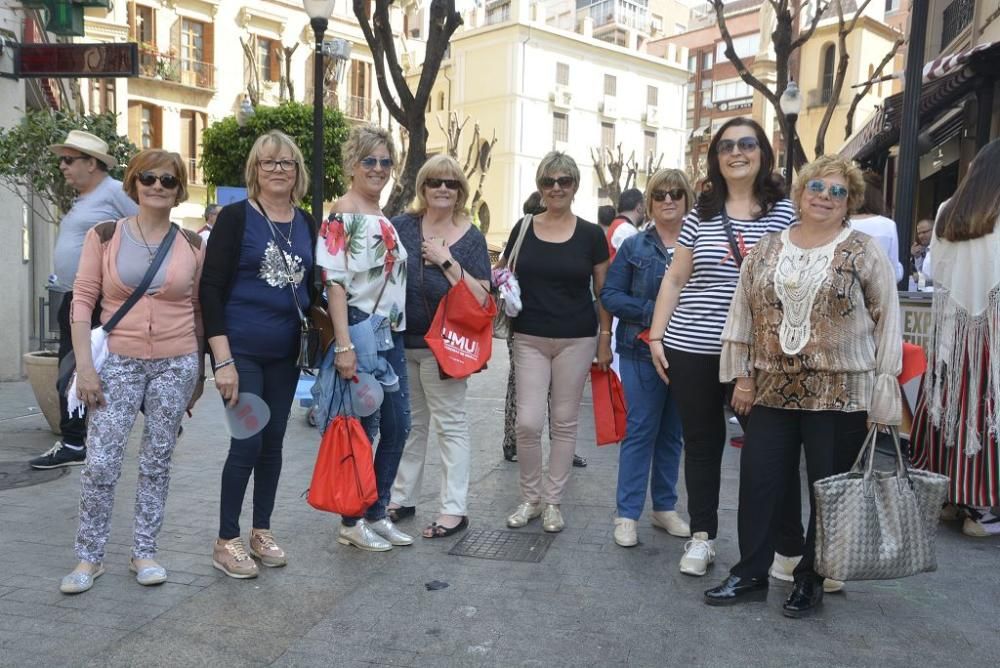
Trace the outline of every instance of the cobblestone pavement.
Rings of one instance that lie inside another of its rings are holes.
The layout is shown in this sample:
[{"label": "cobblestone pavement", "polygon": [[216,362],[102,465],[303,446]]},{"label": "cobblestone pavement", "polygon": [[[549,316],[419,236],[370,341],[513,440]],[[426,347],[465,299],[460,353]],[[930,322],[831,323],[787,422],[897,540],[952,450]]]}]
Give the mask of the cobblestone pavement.
[{"label": "cobblestone pavement", "polygon": [[[308,484],[318,438],[296,406],[285,446],[285,464],[272,527],[291,558],[287,568],[263,569],[257,580],[233,581],[212,568],[210,555],[217,528],[219,478],[228,445],[216,392],[210,384],[177,449],[159,560],[171,572],[168,582],[157,588],[141,588],[127,570],[136,469],[137,426],[122,479],[104,575],[90,592],[70,598],[57,592],[59,579],[72,568],[80,469],[44,484],[0,492],[0,665],[5,666],[368,666],[372,665],[429,666],[1000,666],[1000,539],[965,539],[953,523],[940,527],[938,572],[904,580],[849,584],[844,594],[828,596],[818,617],[797,621],[782,618],[779,608],[789,586],[775,583],[768,601],[720,610],[703,605],[700,592],[717,583],[738,557],[735,529],[738,451],[729,448],[725,458],[718,560],[705,579],[681,575],[676,567],[684,542],[640,522],[640,546],[622,550],[611,541],[618,448],[595,448],[589,398],[582,414],[579,452],[591,461],[586,469],[576,469],[563,507],[567,525],[538,565],[449,556],[447,552],[459,537],[425,541],[377,555],[336,544],[335,518],[311,509],[301,496]],[[500,345],[490,369],[472,379],[468,400],[474,456],[469,512],[473,528],[498,529],[517,498],[517,467],[502,460],[500,448],[506,351]],[[0,462],[22,462],[52,443],[26,382],[0,384]],[[416,516],[400,526],[415,533],[434,518],[439,466],[430,465]],[[437,579],[449,587],[431,592],[424,585]]]}]

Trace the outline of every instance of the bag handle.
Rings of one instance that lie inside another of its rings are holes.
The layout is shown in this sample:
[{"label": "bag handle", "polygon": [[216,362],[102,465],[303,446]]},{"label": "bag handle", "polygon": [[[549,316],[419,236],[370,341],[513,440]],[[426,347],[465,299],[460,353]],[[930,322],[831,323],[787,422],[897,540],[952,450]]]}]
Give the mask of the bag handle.
[{"label": "bag handle", "polygon": [[[864,485],[865,496],[873,496],[872,480],[875,473],[874,462],[876,453],[875,448],[878,431],[878,425],[873,425],[870,429],[850,471],[853,474],[862,474]],[[909,463],[903,456],[897,427],[891,426],[890,431],[893,441],[896,458],[896,472],[897,484],[902,492],[904,485],[912,487],[912,483],[909,476]],[[863,460],[867,456],[867,463]]]},{"label": "bag handle", "polygon": [[139,284],[124,303],[102,327],[106,333],[110,333],[145,293],[148,289],[171,247],[179,227],[172,222],[170,227],[160,244],[158,250]]},{"label": "bag handle", "polygon": [[526,214],[522,220],[518,236],[504,266],[506,266],[512,273],[516,275],[516,262],[527,231],[531,225],[533,218],[533,214]]}]

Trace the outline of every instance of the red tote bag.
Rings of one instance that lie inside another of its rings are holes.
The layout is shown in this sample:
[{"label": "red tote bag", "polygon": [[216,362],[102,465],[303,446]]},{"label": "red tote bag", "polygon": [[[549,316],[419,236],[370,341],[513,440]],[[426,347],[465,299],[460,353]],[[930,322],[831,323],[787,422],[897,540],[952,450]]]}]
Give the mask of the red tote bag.
[{"label": "red tote bag", "polygon": [[622,385],[616,373],[612,370],[602,371],[597,364],[593,364],[591,370],[591,379],[595,424],[596,441],[598,446],[619,443],[624,439],[626,432],[626,405]]},{"label": "red tote bag", "polygon": [[484,304],[475,296],[464,280],[460,281],[452,287],[441,301],[424,339],[438,362],[441,372],[452,378],[464,378],[483,369],[492,355],[493,320],[498,310],[494,301],[490,295]]},{"label": "red tote bag", "polygon": [[378,498],[373,462],[373,453],[371,445],[358,419],[352,416],[337,415],[331,422],[324,433],[320,446],[307,498],[308,503],[316,509],[348,516],[361,516]]}]

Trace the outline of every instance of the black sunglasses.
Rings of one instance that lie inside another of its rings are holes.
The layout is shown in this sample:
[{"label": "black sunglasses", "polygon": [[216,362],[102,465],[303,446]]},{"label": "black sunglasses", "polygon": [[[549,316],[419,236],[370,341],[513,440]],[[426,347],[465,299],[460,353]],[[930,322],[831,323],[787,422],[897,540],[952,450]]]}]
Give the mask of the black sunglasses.
[{"label": "black sunglasses", "polygon": [[672,201],[680,201],[681,199],[686,197],[686,191],[680,187],[668,190],[656,190],[652,192],[651,196],[654,202],[661,202],[665,200],[668,194]]},{"label": "black sunglasses", "polygon": [[461,186],[460,180],[454,179],[445,179],[429,177],[425,181],[425,186],[432,189],[436,189],[443,185],[450,190],[459,190]]},{"label": "black sunglasses", "polygon": [[549,177],[542,177],[538,180],[538,184],[541,188],[546,189],[552,188],[553,186],[557,184],[562,188],[568,188],[575,184],[575,178],[571,176],[562,176],[557,178]]},{"label": "black sunglasses", "polygon": [[170,190],[176,189],[180,184],[179,180],[176,176],[169,174],[163,174],[158,176],[152,172],[147,171],[139,174],[137,180],[143,185],[147,187],[153,186],[158,180],[165,189]]},{"label": "black sunglasses", "polygon": [[60,156],[58,160],[60,164],[71,165],[76,161],[79,160],[91,159],[91,156],[85,156]]},{"label": "black sunglasses", "polygon": [[360,159],[359,164],[366,169],[374,169],[377,165],[386,170],[390,169],[394,164],[392,158],[381,158],[381,159],[370,156]]},{"label": "black sunglasses", "polygon": [[727,139],[720,140],[717,145],[716,149],[718,154],[723,154],[732,153],[735,148],[739,148],[740,152],[745,154],[754,152],[759,147],[759,143],[755,137],[743,137],[736,141]]}]

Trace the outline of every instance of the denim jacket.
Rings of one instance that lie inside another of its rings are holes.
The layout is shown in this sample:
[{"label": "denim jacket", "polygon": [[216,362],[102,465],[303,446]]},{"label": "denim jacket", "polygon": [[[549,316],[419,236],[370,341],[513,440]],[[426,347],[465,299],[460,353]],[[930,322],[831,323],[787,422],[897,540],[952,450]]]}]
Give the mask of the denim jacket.
[{"label": "denim jacket", "polygon": [[650,326],[657,294],[664,275],[673,257],[673,248],[667,249],[662,242],[654,225],[645,230],[626,239],[618,251],[609,269],[601,294],[601,301],[604,308],[619,319],[616,331],[616,353],[633,356],[650,357],[647,344],[637,338],[638,334]]}]

